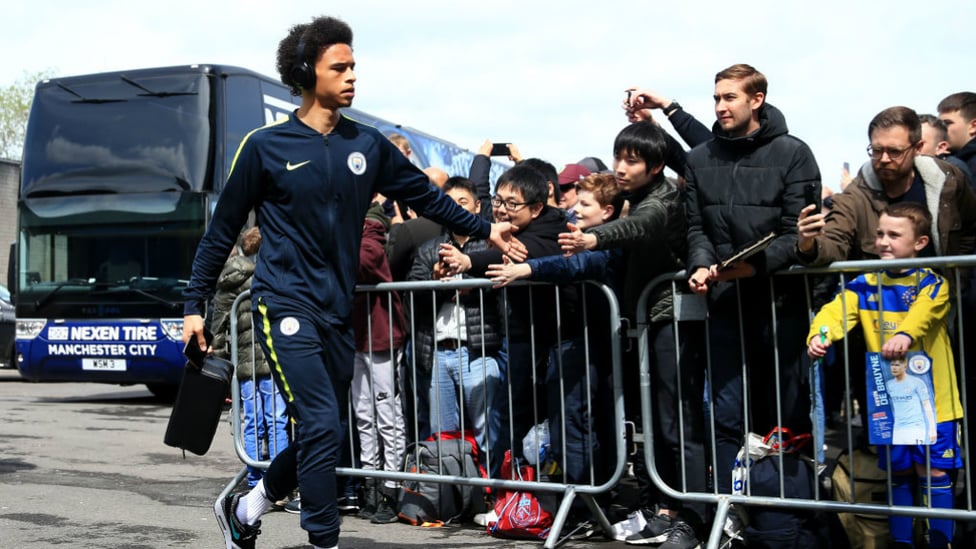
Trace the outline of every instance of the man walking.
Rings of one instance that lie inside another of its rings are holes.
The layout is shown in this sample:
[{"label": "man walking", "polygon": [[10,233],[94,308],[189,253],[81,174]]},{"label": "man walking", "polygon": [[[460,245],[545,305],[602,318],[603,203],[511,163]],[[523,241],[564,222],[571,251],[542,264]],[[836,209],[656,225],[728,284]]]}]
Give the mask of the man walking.
[{"label": "man walking", "polygon": [[223,262],[253,208],[263,236],[252,287],[252,301],[261,344],[296,426],[296,440],[272,461],[264,478],[247,495],[233,494],[216,502],[214,509],[228,548],[253,548],[264,510],[299,486],[302,497],[301,524],[315,548],[337,548],[339,531],[335,468],[339,454],[355,353],[352,325],[352,305],[364,216],[375,192],[400,200],[420,213],[459,232],[489,239],[504,252],[524,259],[510,239],[508,223],[492,225],[462,209],[430,184],[427,178],[379,131],[339,114],[341,108],[351,106],[356,91],[351,29],[346,23],[331,17],[318,17],[308,24],[295,25],[279,45],[276,64],[282,80],[303,102],[292,116],[251,132],[240,145],[212,221],[199,246],[185,294],[183,340],[194,339],[205,349],[202,315]]}]

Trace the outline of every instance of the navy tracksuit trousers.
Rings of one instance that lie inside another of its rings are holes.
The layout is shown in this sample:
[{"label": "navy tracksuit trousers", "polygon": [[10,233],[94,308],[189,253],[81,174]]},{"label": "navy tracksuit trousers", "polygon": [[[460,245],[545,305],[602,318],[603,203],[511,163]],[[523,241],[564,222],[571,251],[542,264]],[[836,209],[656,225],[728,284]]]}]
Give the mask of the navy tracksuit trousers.
[{"label": "navy tracksuit trousers", "polygon": [[265,489],[270,500],[278,500],[288,495],[297,485],[302,499],[301,526],[308,532],[310,544],[322,547],[337,546],[340,520],[336,504],[336,469],[348,420],[348,394],[352,375],[355,351],[352,327],[332,325],[297,308],[285,306],[270,299],[262,298],[257,301],[254,321],[260,341],[276,382],[286,401],[290,417],[295,420],[295,442],[272,461],[265,476]]}]

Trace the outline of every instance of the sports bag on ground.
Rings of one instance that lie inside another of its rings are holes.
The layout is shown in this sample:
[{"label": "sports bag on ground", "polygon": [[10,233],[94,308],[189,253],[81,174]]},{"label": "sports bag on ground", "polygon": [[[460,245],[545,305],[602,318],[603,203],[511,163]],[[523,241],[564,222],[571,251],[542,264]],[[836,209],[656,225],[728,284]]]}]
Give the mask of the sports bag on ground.
[{"label": "sports bag on ground", "polygon": [[[401,520],[414,525],[446,523],[471,515],[478,504],[483,500],[481,488],[449,482],[408,480],[403,482],[398,504],[398,515]],[[430,440],[419,442],[408,447],[404,460],[403,472],[461,477],[485,477],[484,471],[477,464],[473,439],[466,433],[463,437],[458,434],[440,433]]]},{"label": "sports bag on ground", "polygon": [[[855,495],[854,503],[866,503],[886,506],[888,497],[887,490],[888,481],[886,472],[878,466],[878,455],[858,448],[851,453],[844,451],[838,456],[836,466],[831,477],[835,500],[849,503],[852,491]],[[891,544],[888,516],[857,513],[838,513],[839,520],[843,525],[853,549],[885,549]],[[852,488],[852,477],[855,483]]]},{"label": "sports bag on ground", "polygon": [[[798,454],[798,450],[811,439],[809,434],[793,435],[787,428],[775,428],[763,438],[751,432],[747,436],[748,442],[740,449],[733,472],[733,493],[772,497],[780,497],[780,477],[783,477],[783,492],[786,498],[813,499],[815,475],[812,463]],[[826,530],[816,513],[783,507],[749,506],[744,507],[736,505],[736,510],[747,526],[741,533],[747,547],[762,549],[818,549],[827,547]]]},{"label": "sports bag on ground", "polygon": [[[498,520],[487,525],[487,532],[496,537],[518,539],[545,540],[549,535],[553,521],[553,515],[544,508],[537,497],[529,491],[500,490],[494,508]],[[502,466],[502,478],[506,480],[521,480],[530,482],[535,480],[535,469],[529,465],[520,463],[518,459],[513,460],[510,449],[505,454]]]}]

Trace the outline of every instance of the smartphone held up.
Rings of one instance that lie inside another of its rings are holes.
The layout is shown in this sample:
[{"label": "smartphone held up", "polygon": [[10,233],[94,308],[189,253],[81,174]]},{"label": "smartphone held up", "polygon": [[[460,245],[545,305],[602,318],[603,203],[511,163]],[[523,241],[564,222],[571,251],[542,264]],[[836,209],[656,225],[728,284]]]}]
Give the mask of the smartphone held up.
[{"label": "smartphone held up", "polygon": [[489,156],[510,156],[511,153],[509,147],[510,143],[492,143],[492,148]]},{"label": "smartphone held up", "polygon": [[809,183],[804,186],[804,205],[807,206],[813,204],[816,208],[808,215],[812,215],[820,213],[821,207],[821,200],[819,189],[817,185],[812,183]]}]

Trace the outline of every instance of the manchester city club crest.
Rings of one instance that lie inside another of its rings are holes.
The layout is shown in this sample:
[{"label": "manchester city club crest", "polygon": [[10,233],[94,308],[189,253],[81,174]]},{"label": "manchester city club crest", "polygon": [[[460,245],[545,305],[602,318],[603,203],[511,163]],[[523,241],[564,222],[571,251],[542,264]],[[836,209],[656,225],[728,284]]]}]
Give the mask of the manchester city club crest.
[{"label": "manchester city club crest", "polygon": [[927,374],[931,369],[931,360],[925,353],[920,353],[911,356],[908,363],[908,367],[914,374],[921,375]]},{"label": "manchester city club crest", "polygon": [[359,152],[352,152],[347,159],[347,164],[351,172],[357,175],[361,175],[366,171],[367,167],[365,156]]},{"label": "manchester city club crest", "polygon": [[281,320],[280,325],[280,330],[283,335],[289,336],[293,335],[299,331],[300,325],[299,321],[294,317],[289,316]]}]

